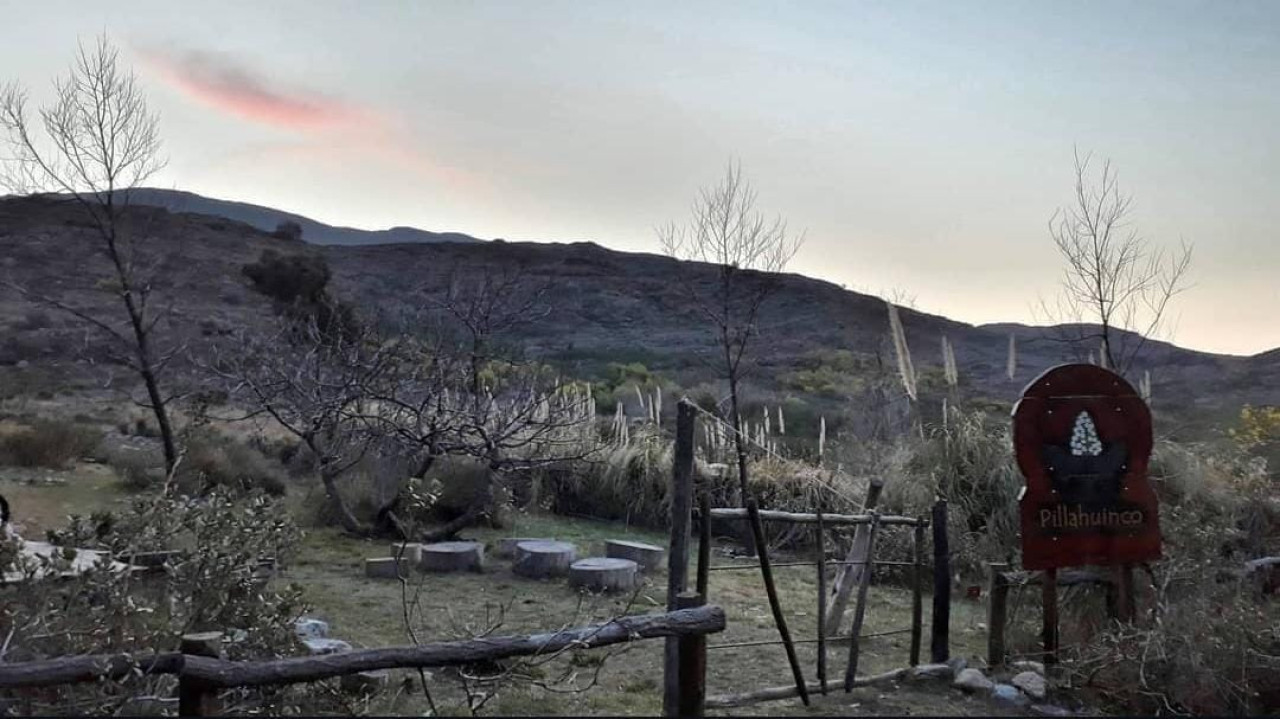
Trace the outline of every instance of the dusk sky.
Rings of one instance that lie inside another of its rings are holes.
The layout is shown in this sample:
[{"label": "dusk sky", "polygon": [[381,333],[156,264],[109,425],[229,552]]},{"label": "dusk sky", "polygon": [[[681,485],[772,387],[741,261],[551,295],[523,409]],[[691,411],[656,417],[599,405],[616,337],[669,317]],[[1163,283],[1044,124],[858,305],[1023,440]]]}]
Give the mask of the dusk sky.
[{"label": "dusk sky", "polygon": [[1112,159],[1135,202],[1134,225],[1157,247],[1194,242],[1193,287],[1175,302],[1173,342],[1202,350],[1252,355],[1280,343],[1280,2],[768,2],[217,2],[3,2],[0,80],[19,80],[41,102],[82,41],[106,31],[136,69],[161,120],[169,167],[150,184],[287,209],[332,224],[374,229],[398,225],[516,240],[593,241],[618,250],[659,252],[654,227],[687,217],[690,200],[736,158],[759,191],[760,205],[809,235],[790,270],[879,294],[897,289],[915,297],[917,308],[969,322],[1034,321],[1038,298],[1055,294],[1062,266],[1046,230],[1050,214],[1072,196],[1074,146]]}]

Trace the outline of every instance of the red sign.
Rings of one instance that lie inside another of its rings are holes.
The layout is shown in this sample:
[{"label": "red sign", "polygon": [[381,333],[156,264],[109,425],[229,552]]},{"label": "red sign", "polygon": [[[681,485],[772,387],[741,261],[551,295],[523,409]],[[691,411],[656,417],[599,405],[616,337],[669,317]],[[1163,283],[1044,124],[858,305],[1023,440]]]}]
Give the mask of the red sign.
[{"label": "red sign", "polygon": [[1151,414],[1145,402],[1128,382],[1110,370],[1088,364],[1070,364],[1052,368],[1033,381],[1024,391],[1013,412],[1013,438],[1018,465],[1027,482],[1019,498],[1024,569],[1033,570],[1068,566],[1128,564],[1160,559],[1157,498],[1146,477],[1153,442]]}]

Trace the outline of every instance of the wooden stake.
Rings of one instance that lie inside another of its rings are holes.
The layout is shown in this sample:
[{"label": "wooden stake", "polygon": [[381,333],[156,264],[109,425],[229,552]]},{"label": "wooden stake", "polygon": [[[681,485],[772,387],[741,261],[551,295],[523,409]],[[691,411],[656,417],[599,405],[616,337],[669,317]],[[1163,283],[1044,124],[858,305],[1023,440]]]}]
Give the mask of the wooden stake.
[{"label": "wooden stake", "polygon": [[753,538],[756,546],[762,575],[773,616],[786,652],[798,693],[806,707],[810,704],[809,694],[789,631],[782,610],[773,579],[767,546],[757,504],[754,498],[748,501],[748,509]]},{"label": "wooden stake", "polygon": [[[216,716],[220,710],[216,689],[196,678],[184,674],[179,676],[179,717],[205,717]],[[185,655],[219,658],[221,654],[222,633],[218,632],[195,633],[181,636],[180,651]]]},{"label": "wooden stake", "polygon": [[873,572],[872,560],[874,555],[874,544],[878,526],[878,515],[873,513],[873,520],[869,528],[865,568],[861,574],[853,623],[850,633],[850,643],[849,662],[846,669],[844,687],[846,693],[850,692],[854,686],[859,658],[860,646],[860,634],[865,615],[867,597],[870,579]]},{"label": "wooden stake", "polygon": [[924,567],[923,547],[924,543],[924,526],[923,522],[915,527],[913,533],[913,561],[911,633],[909,656],[910,667],[919,666],[922,634]]},{"label": "wooden stake", "polygon": [[[846,563],[837,571],[833,595],[828,606],[828,614],[824,617],[826,634],[837,635],[853,589],[859,582],[865,565],[852,563],[866,560],[867,532],[867,525],[859,525],[856,529],[852,545],[845,559]],[[884,485],[882,479],[873,479],[869,485],[863,508],[864,512],[868,512],[876,507]]]},{"label": "wooden stake", "polygon": [[[706,655],[707,642],[705,634],[697,634],[678,637],[679,671],[679,697],[677,703],[678,717],[704,717],[706,693],[705,691]],[[677,597],[677,609],[689,609],[703,606],[705,597],[696,593],[684,592]]]},{"label": "wooden stake", "polygon": [[1130,563],[1116,567],[1117,576],[1116,581],[1116,601],[1117,617],[1123,624],[1133,623],[1136,613],[1136,603],[1134,594],[1133,573],[1133,567]]},{"label": "wooden stake", "polygon": [[1057,576],[1057,569],[1046,569],[1044,573],[1042,584],[1043,618],[1042,637],[1044,652],[1044,663],[1048,665],[1057,663],[1058,633]]},{"label": "wooden stake", "polygon": [[990,580],[988,603],[988,666],[992,668],[1002,666],[1006,657],[1005,640],[1005,632],[1007,620],[1007,601],[1009,586],[1005,573],[1010,565],[1003,563],[989,563]]},{"label": "wooden stake", "polygon": [[710,555],[712,546],[711,523],[709,508],[709,498],[705,492],[699,496],[699,511],[701,519],[699,541],[698,566],[696,582],[696,592],[705,599],[709,596],[708,591],[710,564]]},{"label": "wooden stake", "polygon": [[[676,438],[673,465],[670,544],[668,554],[668,585],[667,606],[669,611],[675,610],[679,595],[686,589],[693,495],[694,469],[694,434],[696,427],[695,406],[683,399],[677,407]],[[663,712],[665,716],[678,716],[680,695],[679,644],[677,638],[671,637],[666,640],[664,656],[664,693]]]},{"label": "wooden stake", "polygon": [[827,676],[827,653],[825,628],[826,606],[826,557],[825,528],[820,508],[817,512],[817,547],[818,555],[817,578],[818,595],[817,626],[817,679],[823,695],[827,694],[826,680]]},{"label": "wooden stake", "polygon": [[949,627],[951,588],[951,570],[947,528],[948,506],[946,500],[937,500],[932,511],[932,534],[934,549],[934,586],[931,645],[931,662],[936,663],[945,663],[949,658]]}]

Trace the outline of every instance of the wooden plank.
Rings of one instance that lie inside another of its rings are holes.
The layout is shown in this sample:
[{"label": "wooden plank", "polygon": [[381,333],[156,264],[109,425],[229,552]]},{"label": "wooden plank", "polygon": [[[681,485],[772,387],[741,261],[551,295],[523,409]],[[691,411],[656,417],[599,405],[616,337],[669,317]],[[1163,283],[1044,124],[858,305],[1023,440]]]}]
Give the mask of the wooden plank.
[{"label": "wooden plank", "polygon": [[1115,568],[1117,577],[1116,586],[1116,608],[1119,621],[1126,624],[1133,622],[1136,611],[1136,602],[1134,594],[1133,573],[1133,564],[1123,564]]},{"label": "wooden plank", "polygon": [[[852,690],[859,662],[860,646],[860,633],[865,617],[868,590],[870,581],[873,571],[869,567],[860,574],[857,600],[851,632],[849,656],[849,661],[846,669],[844,687],[846,693]],[[873,521],[869,528],[866,553],[868,559],[874,555],[875,540],[878,528],[878,522],[873,514]]]},{"label": "wooden plank", "polygon": [[1005,576],[1009,565],[1004,563],[989,563],[990,585],[988,595],[988,646],[987,659],[988,667],[994,668],[1002,666],[1006,657],[1005,640],[1005,632],[1007,620],[1007,601],[1009,586]]},{"label": "wooden plank", "polygon": [[817,679],[823,695],[827,694],[826,680],[827,676],[827,654],[825,624],[827,598],[826,593],[826,557],[825,526],[821,509],[817,513],[817,549],[818,555],[817,578],[818,607],[816,616],[818,653],[817,660]]},{"label": "wooden plank", "polygon": [[[184,672],[178,680],[179,717],[207,717],[216,716],[220,711],[216,688],[200,678],[188,675]],[[180,649],[184,657],[184,666],[191,657],[204,657],[221,658],[221,648],[222,634],[218,632],[195,633],[181,636]]]},{"label": "wooden plank", "polygon": [[[829,602],[828,613],[824,616],[826,634],[838,634],[853,588],[858,584],[863,573],[864,564],[845,564],[838,570],[833,591],[834,595]],[[846,562],[866,562],[868,558],[867,549],[867,526],[860,523],[855,532],[853,543],[846,557]],[[876,507],[883,488],[883,480],[875,479],[869,485],[863,508],[865,516],[870,520],[871,514],[865,514]]]},{"label": "wooden plank", "polygon": [[[816,514],[768,510],[760,510],[761,520],[805,524],[816,524]],[[829,525],[868,525],[872,517],[868,514],[824,514],[824,522]],[[749,519],[745,509],[735,508],[714,508],[710,510],[711,517],[730,520],[745,520]],[[924,520],[916,518],[896,515],[882,515],[880,521],[881,526],[895,525],[914,526]]]},{"label": "wooden plank", "polygon": [[936,663],[945,663],[949,658],[949,627],[951,596],[951,572],[947,528],[948,506],[946,500],[937,500],[932,511],[932,536],[934,548],[934,590],[931,635],[931,662]]},{"label": "wooden plank", "polygon": [[[701,717],[705,715],[705,685],[707,644],[705,633],[695,635],[685,635],[678,638],[679,649],[680,695],[677,703],[678,717]],[[705,602],[703,596],[697,593],[684,592],[677,599],[678,609],[691,609],[702,606]]]},{"label": "wooden plank", "polygon": [[913,558],[914,562],[912,584],[912,601],[911,634],[909,654],[909,664],[913,667],[920,665],[920,654],[922,635],[924,569],[924,525],[919,523],[913,530]]},{"label": "wooden plank", "polygon": [[773,579],[767,546],[757,504],[754,498],[747,503],[752,533],[759,558],[761,571],[772,613],[790,665],[797,691],[803,703],[808,707],[810,700],[797,655],[781,607]]},{"label": "wooden plank", "polygon": [[[694,481],[694,447],[696,424],[696,408],[685,398],[678,403],[671,494],[671,525],[668,558],[668,582],[667,607],[669,611],[675,611],[679,594],[686,590]],[[679,697],[679,661],[678,642],[673,638],[669,638],[664,649],[664,695],[663,708],[664,716],[677,716]]]},{"label": "wooden plank", "polygon": [[[718,709],[738,707],[767,701],[787,699],[798,695],[797,687],[793,685],[774,687],[743,693],[718,695],[707,698],[705,707]],[[902,668],[879,674],[856,679],[854,686],[859,687],[901,681],[909,675],[909,669]],[[807,691],[820,691],[826,687],[820,682],[809,682],[806,686]]]}]

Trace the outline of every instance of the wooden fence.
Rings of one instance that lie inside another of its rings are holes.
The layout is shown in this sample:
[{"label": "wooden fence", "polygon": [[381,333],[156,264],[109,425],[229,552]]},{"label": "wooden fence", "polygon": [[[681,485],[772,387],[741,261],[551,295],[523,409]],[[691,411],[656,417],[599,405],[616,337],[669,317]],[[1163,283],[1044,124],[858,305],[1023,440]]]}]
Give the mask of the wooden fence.
[{"label": "wooden fence", "polygon": [[720,632],[725,628],[725,615],[721,607],[705,605],[698,598],[683,598],[686,607],[658,614],[621,616],[608,622],[545,634],[483,638],[263,661],[231,661],[220,658],[219,633],[184,636],[180,652],[79,656],[0,665],[0,689],[36,688],[123,678],[133,673],[178,675],[179,716],[211,716],[219,713],[218,691],[231,688],[311,682],[367,671],[400,668],[424,668],[461,665],[518,656],[542,655],[572,648],[588,649],[639,640],[665,637],[673,640],[681,661],[682,676],[677,688],[677,706],[697,711],[681,712],[682,716],[700,714],[704,701],[704,684],[698,672],[705,672],[705,634]]}]

